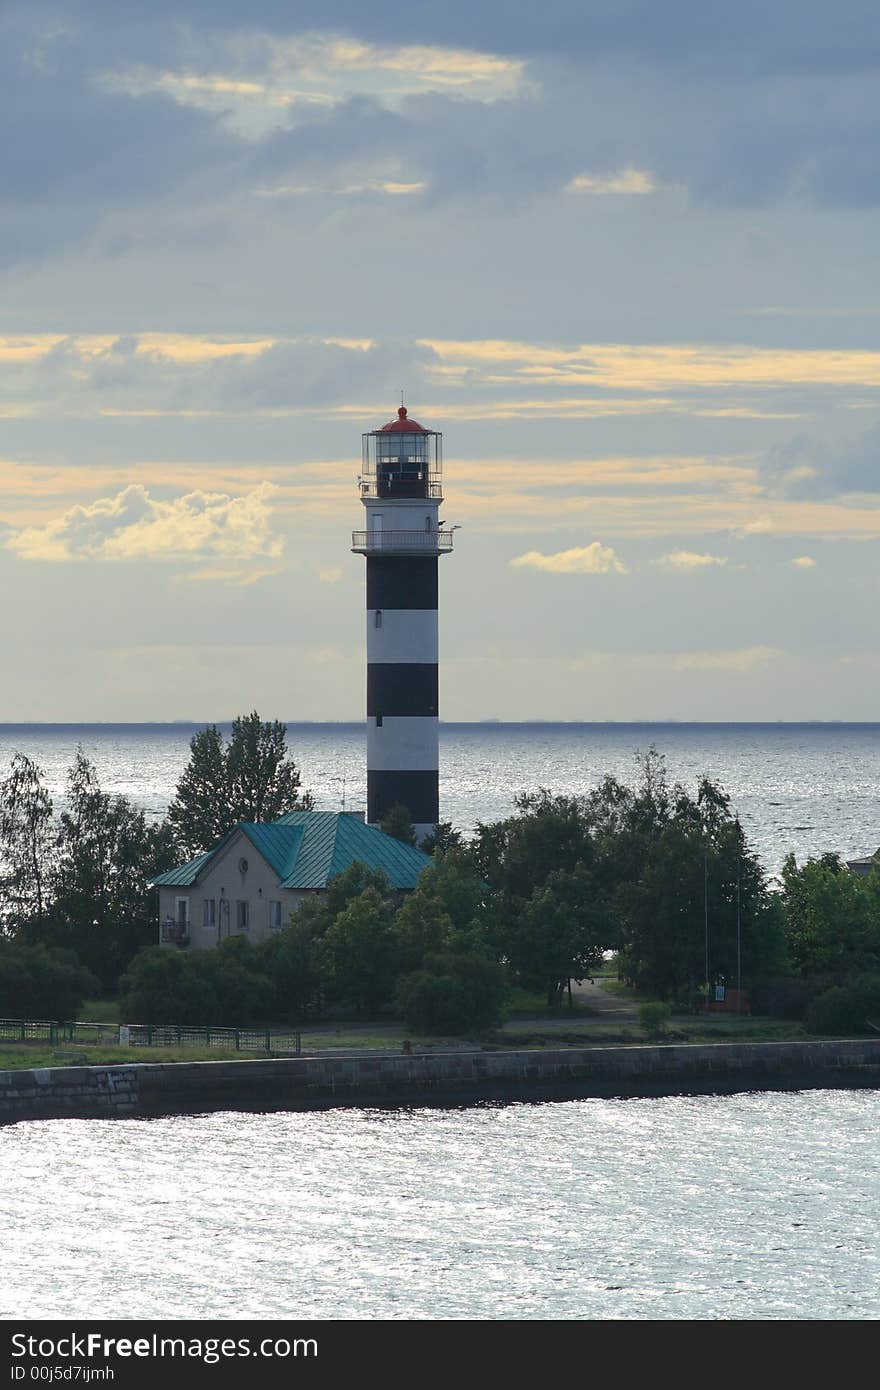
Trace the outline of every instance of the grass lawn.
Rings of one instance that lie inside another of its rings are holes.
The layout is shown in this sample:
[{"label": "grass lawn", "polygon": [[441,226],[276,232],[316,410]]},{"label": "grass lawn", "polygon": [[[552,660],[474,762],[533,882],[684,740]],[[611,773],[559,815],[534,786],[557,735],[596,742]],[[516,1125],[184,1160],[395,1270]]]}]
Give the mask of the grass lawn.
[{"label": "grass lawn", "polygon": [[119,1005],[117,1000],[98,999],[94,1000],[85,1000],[77,1016],[77,1021],[98,1023],[117,1024],[121,1021],[119,1015]]}]

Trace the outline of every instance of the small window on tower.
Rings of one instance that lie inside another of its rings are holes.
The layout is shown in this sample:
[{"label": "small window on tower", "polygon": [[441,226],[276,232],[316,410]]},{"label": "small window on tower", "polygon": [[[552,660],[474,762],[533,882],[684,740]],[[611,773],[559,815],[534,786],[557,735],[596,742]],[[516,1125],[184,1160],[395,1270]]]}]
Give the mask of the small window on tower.
[{"label": "small window on tower", "polygon": [[431,529],[431,517],[426,515],[425,522],[425,531],[430,533]]},{"label": "small window on tower", "polygon": [[382,610],[377,609],[375,612],[375,617],[374,624],[376,628],[382,628]]}]

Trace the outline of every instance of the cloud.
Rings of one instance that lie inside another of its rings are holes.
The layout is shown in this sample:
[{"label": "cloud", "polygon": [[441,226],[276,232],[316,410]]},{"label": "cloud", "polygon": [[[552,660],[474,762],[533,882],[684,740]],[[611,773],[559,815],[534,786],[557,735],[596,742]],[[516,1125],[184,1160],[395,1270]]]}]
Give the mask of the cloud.
[{"label": "cloud", "polygon": [[74,506],[55,520],[13,531],[5,545],[25,560],[56,562],[82,560],[181,563],[200,561],[250,562],[257,558],[278,559],[285,540],[270,531],[269,500],[275,489],[266,482],[247,495],[239,497],[196,491],[167,501],[153,498],[141,484],[132,484],[113,497],[101,498],[91,504]]},{"label": "cloud", "polygon": [[320,582],[333,585],[339,583],[343,577],[343,570],[339,567],[332,567],[318,570],[318,577]]},{"label": "cloud", "polygon": [[788,562],[789,566],[793,567],[800,570],[807,570],[816,567],[816,560],[807,555],[792,558]]},{"label": "cloud", "polygon": [[769,491],[781,496],[800,498],[818,498],[880,491],[880,422],[860,435],[833,445],[804,435],[799,435],[768,452],[761,461],[760,474]]},{"label": "cloud", "polygon": [[571,179],[565,187],[567,192],[600,195],[648,195],[656,191],[656,185],[650,172],[627,166],[616,173],[602,176],[596,175],[580,174]]},{"label": "cloud", "polygon": [[687,669],[746,671],[771,663],[785,654],[782,650],[768,646],[755,646],[751,647],[722,651],[701,651],[676,654],[671,662],[674,670],[689,670]]},{"label": "cloud", "polygon": [[595,541],[586,547],[570,549],[546,555],[536,551],[527,552],[511,560],[510,565],[514,567],[531,568],[557,574],[602,574],[613,573],[624,574],[628,572],[612,548]]},{"label": "cloud", "polygon": [[677,550],[662,556],[658,563],[681,571],[699,571],[714,566],[722,567],[728,564],[727,558],[704,553],[698,553],[681,550]]}]

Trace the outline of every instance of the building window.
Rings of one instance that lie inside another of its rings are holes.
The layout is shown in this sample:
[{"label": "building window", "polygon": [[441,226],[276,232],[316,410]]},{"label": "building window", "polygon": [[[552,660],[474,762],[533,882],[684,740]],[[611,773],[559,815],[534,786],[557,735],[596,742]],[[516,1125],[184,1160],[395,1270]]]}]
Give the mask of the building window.
[{"label": "building window", "polygon": [[238,932],[247,932],[249,929],[249,902],[246,900],[238,900],[236,906],[237,910],[236,915],[236,923]]},{"label": "building window", "polygon": [[176,922],[179,927],[185,930],[188,926],[189,922],[189,899],[185,897],[176,898],[175,911]]},{"label": "building window", "polygon": [[280,901],[269,901],[269,925],[271,930],[279,930],[282,924],[282,905]]},{"label": "building window", "polygon": [[431,520],[431,516],[426,516],[425,521],[425,531],[430,532],[432,528]]},{"label": "building window", "polygon": [[211,900],[205,899],[203,902],[203,925],[206,927],[214,927],[216,923],[216,900]]},{"label": "building window", "polygon": [[375,722],[376,728],[382,727],[383,723],[383,717],[380,713],[375,716]]},{"label": "building window", "polygon": [[376,609],[375,614],[374,625],[377,629],[382,627],[382,610]]}]

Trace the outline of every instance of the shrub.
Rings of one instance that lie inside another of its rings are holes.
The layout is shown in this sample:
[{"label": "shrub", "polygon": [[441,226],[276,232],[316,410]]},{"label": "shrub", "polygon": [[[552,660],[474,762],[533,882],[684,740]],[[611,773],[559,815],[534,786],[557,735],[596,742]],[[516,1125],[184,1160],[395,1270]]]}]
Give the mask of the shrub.
[{"label": "shrub", "polygon": [[808,1007],[805,1021],[808,1032],[821,1035],[874,1034],[880,1026],[880,976],[874,975],[831,988],[816,997]]},{"label": "shrub", "polygon": [[120,980],[120,1017],[131,1023],[149,1023],[202,1026],[221,1022],[217,997],[209,982],[191,957],[168,947],[155,946],[139,954]]},{"label": "shrub", "polygon": [[652,1036],[659,1036],[664,1032],[671,1014],[671,1009],[669,1005],[661,1002],[646,1002],[639,1006],[639,1021],[642,1028]]},{"label": "shrub", "polygon": [[457,1034],[484,1031],[498,1025],[502,1018],[505,993],[505,983],[502,968],[481,957],[465,955],[443,955],[428,958],[424,969],[404,977],[399,986],[397,1001],[408,1027],[415,1032],[438,1034]]},{"label": "shrub", "polygon": [[72,952],[0,940],[0,1015],[15,1018],[34,1018],[64,1021],[75,1018],[85,998],[97,992],[100,985],[95,976],[80,964]]}]

